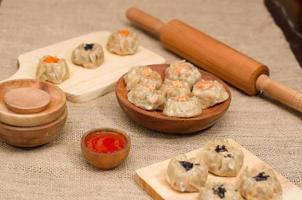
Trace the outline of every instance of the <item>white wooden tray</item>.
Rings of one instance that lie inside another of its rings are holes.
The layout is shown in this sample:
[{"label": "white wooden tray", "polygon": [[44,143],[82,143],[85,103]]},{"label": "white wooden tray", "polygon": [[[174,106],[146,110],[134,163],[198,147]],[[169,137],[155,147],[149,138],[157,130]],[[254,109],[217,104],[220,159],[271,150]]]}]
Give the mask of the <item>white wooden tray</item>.
[{"label": "white wooden tray", "polygon": [[[135,181],[155,200],[197,200],[198,193],[182,193],[172,190],[168,184],[165,180],[165,175],[169,161],[170,160],[166,160],[140,169],[136,170],[136,174],[134,177]],[[279,173],[275,172],[277,175],[281,183],[283,191],[283,200],[301,200],[302,196],[302,190],[293,184]],[[251,167],[255,167],[263,165],[269,166],[257,157],[237,143],[233,140],[229,138],[229,142],[241,148],[245,156],[244,163],[241,171],[247,166]],[[238,177],[232,178],[219,177],[209,174],[208,180],[213,181],[231,182],[234,183],[237,181]],[[186,154],[189,158],[194,156],[198,151],[197,149]]]},{"label": "white wooden tray", "polygon": [[[45,55],[51,55],[65,58],[70,68],[71,74],[69,79],[58,85],[63,90],[67,96],[67,99],[73,102],[82,102],[90,100],[113,90],[114,88],[114,84],[118,79],[121,76],[128,71],[131,67],[136,66],[152,64],[160,64],[165,62],[164,58],[143,47],[139,47],[138,52],[134,55],[124,56],[120,56],[109,53],[106,49],[106,45],[107,39],[111,32],[103,31],[92,33],[68,40],[58,43],[23,54],[18,57],[19,67],[18,71],[12,76],[4,81],[8,80],[30,78],[35,78],[36,69],[39,59]],[[95,69],[87,69],[74,65],[71,61],[71,54],[74,48],[75,48],[81,43],[90,43],[95,42],[99,43],[103,46],[105,57],[104,63],[99,67]]]}]

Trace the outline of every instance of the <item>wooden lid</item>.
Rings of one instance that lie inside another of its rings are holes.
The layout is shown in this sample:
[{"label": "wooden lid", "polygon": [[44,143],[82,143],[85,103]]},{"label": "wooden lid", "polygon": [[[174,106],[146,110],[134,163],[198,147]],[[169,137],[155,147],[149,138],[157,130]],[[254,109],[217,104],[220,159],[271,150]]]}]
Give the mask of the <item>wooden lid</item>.
[{"label": "wooden lid", "polygon": [[[0,122],[13,126],[26,127],[41,126],[39,125],[47,124],[59,118],[63,114],[66,103],[66,97],[63,91],[59,88],[53,84],[32,79],[19,79],[17,80],[13,80],[0,83]],[[20,113],[28,112],[25,114],[20,114]]]},{"label": "wooden lid", "polygon": [[10,90],[4,95],[4,101],[9,109],[14,112],[22,114],[26,114],[37,113],[42,111],[46,109],[46,108],[50,102],[50,98],[48,93],[40,89],[27,87],[25,88],[18,88]]}]

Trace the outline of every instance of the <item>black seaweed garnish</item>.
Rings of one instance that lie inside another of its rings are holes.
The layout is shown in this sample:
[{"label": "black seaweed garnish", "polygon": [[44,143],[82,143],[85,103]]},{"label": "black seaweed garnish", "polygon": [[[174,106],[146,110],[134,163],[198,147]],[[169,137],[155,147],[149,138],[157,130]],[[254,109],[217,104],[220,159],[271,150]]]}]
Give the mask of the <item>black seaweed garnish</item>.
[{"label": "black seaweed garnish", "polygon": [[192,169],[194,164],[190,162],[186,161],[179,161],[180,164],[184,167],[186,171],[188,171]]},{"label": "black seaweed garnish", "polygon": [[215,150],[217,153],[224,152],[228,152],[228,150],[226,149],[225,145],[220,145],[222,146],[218,145],[217,145],[215,149]]},{"label": "black seaweed garnish", "polygon": [[225,198],[226,188],[225,190],[224,185],[219,185],[217,188],[217,186],[212,188],[214,194],[218,195],[220,198],[221,199]]},{"label": "black seaweed garnish", "polygon": [[233,158],[233,156],[229,153],[223,157],[226,157],[224,158],[230,157],[228,158]]},{"label": "black seaweed garnish", "polygon": [[88,45],[88,43],[84,45],[84,48],[86,51],[91,50],[93,49],[94,45],[93,43],[89,43]]},{"label": "black seaweed garnish", "polygon": [[265,172],[260,172],[257,176],[253,177],[255,180],[259,182],[260,181],[266,181],[270,176],[269,175],[265,175]]}]

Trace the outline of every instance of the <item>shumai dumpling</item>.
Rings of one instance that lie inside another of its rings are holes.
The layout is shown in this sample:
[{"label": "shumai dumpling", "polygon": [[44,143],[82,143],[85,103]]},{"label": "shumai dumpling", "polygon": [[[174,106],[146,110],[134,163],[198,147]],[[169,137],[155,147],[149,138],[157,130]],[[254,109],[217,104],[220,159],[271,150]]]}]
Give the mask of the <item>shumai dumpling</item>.
[{"label": "shumai dumpling", "polygon": [[190,63],[189,63],[184,60],[180,60],[182,61],[177,61],[170,64],[170,66],[166,69],[165,74],[166,79],[175,80],[186,81],[190,86],[191,87],[201,78],[201,74],[199,70]]},{"label": "shumai dumpling", "polygon": [[76,65],[83,66],[81,67],[88,68],[95,68],[100,66],[104,61],[104,53],[103,49],[101,45],[96,43],[85,43],[81,44],[73,50],[72,55],[72,62]]},{"label": "shumai dumpling", "polygon": [[237,175],[242,167],[244,158],[244,155],[242,151],[238,148],[232,145],[226,140],[215,140],[207,143],[202,149],[199,155],[199,158],[203,160],[207,165],[209,169],[209,173],[210,172],[216,175],[226,177],[233,177]]},{"label": "shumai dumpling", "polygon": [[208,170],[206,165],[202,162],[197,162],[194,158],[190,159],[188,159],[185,155],[181,155],[181,156],[174,158],[171,159],[168,165],[166,177],[166,179],[170,186],[175,190],[182,192],[195,192],[200,190],[206,183],[206,182],[208,175]]},{"label": "shumai dumpling", "polygon": [[184,81],[174,80],[165,79],[165,80],[161,88],[161,89],[165,96],[167,98],[179,96],[186,96],[191,94],[191,92],[190,87],[188,83]]},{"label": "shumai dumpling", "polygon": [[204,107],[205,108],[210,107],[214,105],[222,102],[228,99],[229,95],[222,84],[215,80],[200,80],[194,85],[192,93],[196,96],[199,97]]},{"label": "shumai dumpling", "polygon": [[119,55],[132,55],[136,53],[139,45],[139,41],[137,35],[133,32],[126,29],[125,29],[114,32],[110,35],[107,44],[107,50],[112,53]]},{"label": "shumai dumpling", "polygon": [[38,80],[47,81],[57,84],[59,84],[65,80],[69,78],[70,75],[68,66],[65,60],[65,59],[52,56],[45,56],[40,59],[40,60],[38,64],[36,73],[36,77]]},{"label": "shumai dumpling", "polygon": [[247,200],[281,200],[282,198],[282,188],[280,183],[272,169],[270,169],[266,167],[262,167],[259,169],[254,168],[251,170],[246,169],[242,174],[241,174],[239,183],[239,187],[241,195]]},{"label": "shumai dumpling", "polygon": [[128,100],[135,105],[146,110],[161,110],[165,102],[165,100],[164,96],[160,91],[155,89],[155,87],[151,86],[147,87],[149,86],[141,85],[139,84],[130,91],[127,96],[128,96]]},{"label": "shumai dumpling", "polygon": [[210,182],[208,183],[207,183],[205,187],[201,189],[200,193],[199,200],[243,200],[239,191],[235,186],[229,183]]},{"label": "shumai dumpling", "polygon": [[127,88],[127,90],[130,90],[139,84],[149,86],[155,87],[157,90],[162,84],[162,79],[160,75],[160,74],[150,68],[151,67],[144,66],[140,67],[134,67],[124,76],[124,80],[126,84]]},{"label": "shumai dumpling", "polygon": [[168,99],[164,108],[163,113],[164,114],[168,116],[181,117],[193,117],[198,115],[202,113],[202,106],[200,101],[197,97],[183,96],[176,96],[178,97],[174,97],[168,98]]}]

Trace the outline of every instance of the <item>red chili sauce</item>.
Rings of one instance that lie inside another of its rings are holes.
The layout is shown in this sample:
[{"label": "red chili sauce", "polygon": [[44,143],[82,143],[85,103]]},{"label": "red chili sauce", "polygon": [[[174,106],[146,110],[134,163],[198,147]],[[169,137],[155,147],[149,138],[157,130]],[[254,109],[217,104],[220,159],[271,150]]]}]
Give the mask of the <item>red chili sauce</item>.
[{"label": "red chili sauce", "polygon": [[90,149],[96,152],[101,153],[112,153],[118,151],[122,149],[126,146],[126,138],[122,135],[121,134],[109,131],[96,131],[86,136],[85,141],[86,146]]}]

